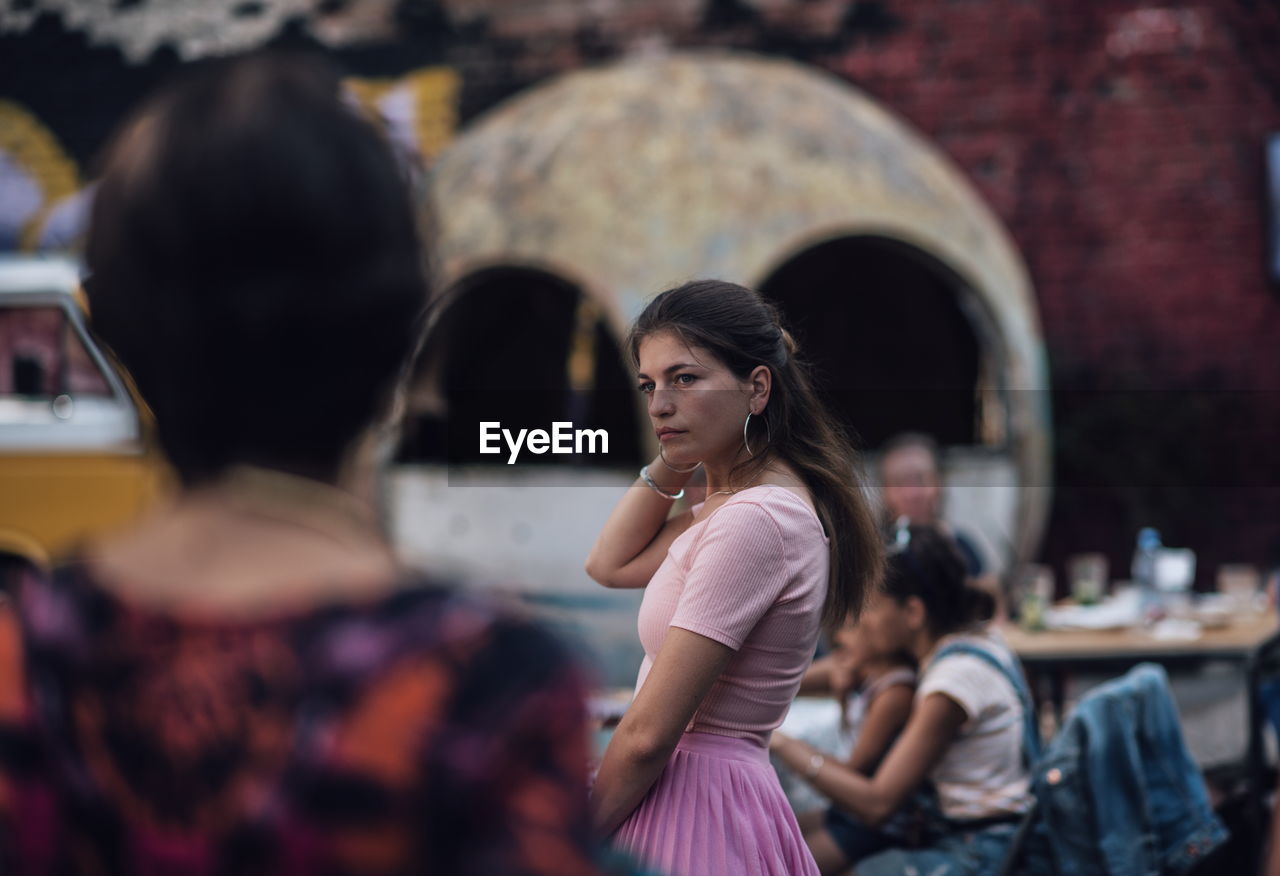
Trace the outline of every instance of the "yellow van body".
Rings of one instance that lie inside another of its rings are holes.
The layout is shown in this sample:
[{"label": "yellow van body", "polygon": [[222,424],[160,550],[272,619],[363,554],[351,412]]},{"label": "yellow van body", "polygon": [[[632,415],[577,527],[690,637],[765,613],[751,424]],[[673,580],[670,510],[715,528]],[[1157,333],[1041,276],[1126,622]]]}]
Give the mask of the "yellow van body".
[{"label": "yellow van body", "polygon": [[0,559],[22,558],[44,567],[88,539],[127,525],[171,487],[173,479],[160,454],[148,439],[151,423],[147,412],[124,375],[95,343],[86,328],[84,303],[76,263],[62,257],[25,256],[0,258]]}]

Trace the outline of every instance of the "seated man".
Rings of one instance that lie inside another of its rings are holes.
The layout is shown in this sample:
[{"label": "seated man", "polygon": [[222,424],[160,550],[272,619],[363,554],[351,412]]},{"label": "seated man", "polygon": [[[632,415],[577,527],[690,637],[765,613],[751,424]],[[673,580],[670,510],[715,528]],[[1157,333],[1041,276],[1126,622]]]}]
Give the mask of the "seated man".
[{"label": "seated man", "polygon": [[937,526],[953,539],[964,560],[969,578],[981,577],[987,570],[987,564],[979,548],[972,538],[941,521],[943,494],[940,450],[935,440],[925,434],[907,432],[893,437],[882,447],[879,465],[879,479],[886,526],[892,526],[904,516],[907,523],[918,526]]}]

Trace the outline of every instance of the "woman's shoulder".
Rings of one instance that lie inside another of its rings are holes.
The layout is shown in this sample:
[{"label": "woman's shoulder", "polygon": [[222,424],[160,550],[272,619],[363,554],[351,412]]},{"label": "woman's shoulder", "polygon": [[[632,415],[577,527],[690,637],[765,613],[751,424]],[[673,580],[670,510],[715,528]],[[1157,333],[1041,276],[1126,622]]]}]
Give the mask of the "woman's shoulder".
[{"label": "woman's shoulder", "polygon": [[903,666],[897,666],[885,670],[867,681],[862,687],[860,693],[868,702],[891,689],[897,687],[913,691],[917,683],[917,674],[914,668]]},{"label": "woman's shoulder", "polygon": [[972,676],[975,672],[979,677],[1004,676],[1007,671],[1016,669],[1016,659],[1001,638],[984,630],[978,629],[945,635],[937,643],[930,657],[923,662],[920,673],[922,686],[936,684],[939,680],[957,675]]},{"label": "woman's shoulder", "polygon": [[998,705],[1002,708],[1016,703],[1019,697],[1014,676],[1020,672],[1015,656],[999,638],[984,631],[973,631],[945,636],[939,642],[930,659],[924,664],[917,690],[917,697],[924,697],[932,693],[944,693],[961,704],[969,715],[979,715],[985,706]]},{"label": "woman's shoulder", "polygon": [[812,505],[793,488],[776,484],[768,483],[750,487],[731,495],[719,511],[737,507],[736,519],[749,519],[753,517],[762,521],[769,520],[782,532],[788,535],[807,534],[822,535],[821,523]]},{"label": "woman's shoulder", "polygon": [[965,655],[973,656],[975,650],[983,651],[1005,662],[1013,656],[1008,644],[998,628],[988,622],[959,631],[948,634],[940,638],[934,650],[934,660]]}]

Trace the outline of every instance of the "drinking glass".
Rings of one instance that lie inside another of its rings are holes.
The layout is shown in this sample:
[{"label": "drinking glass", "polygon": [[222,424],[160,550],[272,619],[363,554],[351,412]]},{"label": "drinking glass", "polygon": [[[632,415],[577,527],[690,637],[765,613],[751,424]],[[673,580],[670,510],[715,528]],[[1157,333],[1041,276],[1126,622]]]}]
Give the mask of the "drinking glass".
[{"label": "drinking glass", "polygon": [[1238,613],[1246,613],[1252,611],[1256,602],[1256,595],[1259,591],[1261,578],[1258,569],[1254,566],[1246,564],[1225,564],[1220,566],[1217,575],[1217,589],[1226,596],[1233,610]]},{"label": "drinking glass", "polygon": [[1106,590],[1109,569],[1107,557],[1100,553],[1085,553],[1072,556],[1068,562],[1068,573],[1072,597],[1079,605],[1091,605],[1100,601]]},{"label": "drinking glass", "polygon": [[1019,621],[1021,626],[1028,630],[1040,630],[1045,628],[1046,613],[1052,602],[1055,588],[1054,570],[1046,565],[1028,564],[1021,569],[1018,577],[1019,583]]}]

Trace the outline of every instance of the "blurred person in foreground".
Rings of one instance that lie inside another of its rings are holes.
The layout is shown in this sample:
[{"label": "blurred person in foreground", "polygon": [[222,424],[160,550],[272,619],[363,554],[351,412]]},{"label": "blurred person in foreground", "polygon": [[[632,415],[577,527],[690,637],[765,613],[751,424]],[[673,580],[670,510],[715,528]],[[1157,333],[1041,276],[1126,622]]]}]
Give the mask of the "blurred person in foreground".
[{"label": "blurred person in foreground", "polygon": [[126,534],[86,546],[44,580],[28,577],[14,606],[0,611],[0,868],[4,873],[595,874],[588,811],[583,686],[565,651],[546,633],[494,605],[458,594],[398,565],[371,508],[378,446],[394,418],[399,384],[420,337],[429,286],[408,186],[385,140],[341,100],[337,75],[312,59],[259,56],[201,68],[151,101],[127,123],[110,149],[94,205],[87,249],[93,327],[136,379],[182,487],[170,505]]}]

